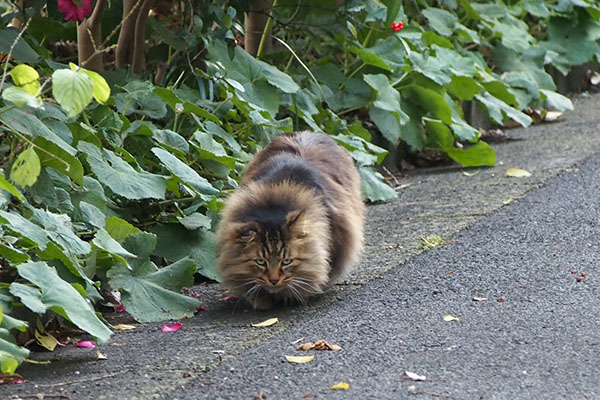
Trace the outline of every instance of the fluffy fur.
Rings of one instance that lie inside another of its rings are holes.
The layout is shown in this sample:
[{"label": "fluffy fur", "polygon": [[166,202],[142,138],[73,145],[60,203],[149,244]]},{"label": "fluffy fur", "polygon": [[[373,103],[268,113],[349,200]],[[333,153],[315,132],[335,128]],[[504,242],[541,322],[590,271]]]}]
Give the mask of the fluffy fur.
[{"label": "fluffy fur", "polygon": [[364,207],[360,191],[360,179],[351,157],[327,135],[307,132],[278,136],[254,157],[247,167],[241,186],[228,201],[224,210],[217,234],[218,258],[218,270],[224,283],[232,293],[243,297],[257,309],[268,309],[275,303],[304,302],[309,296],[319,293],[346,273],[358,260],[363,241]]}]

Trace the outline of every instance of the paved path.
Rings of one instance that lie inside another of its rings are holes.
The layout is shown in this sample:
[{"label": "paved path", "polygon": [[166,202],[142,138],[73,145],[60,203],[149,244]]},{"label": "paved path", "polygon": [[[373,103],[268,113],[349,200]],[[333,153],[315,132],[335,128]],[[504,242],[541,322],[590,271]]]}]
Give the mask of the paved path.
[{"label": "paved path", "polygon": [[[132,331],[120,332],[101,350],[109,359],[97,362],[95,351],[68,347],[57,353],[36,353],[36,360],[53,360],[49,365],[25,364],[20,370],[27,383],[0,387],[0,398],[129,399],[255,399],[291,399],[309,396],[324,399],[403,399],[591,399],[600,398],[600,304],[598,254],[598,209],[600,205],[600,160],[599,95],[576,100],[576,110],[559,123],[509,131],[514,140],[494,145],[499,160],[495,168],[465,171],[455,166],[416,171],[399,180],[402,187],[398,201],[369,207],[368,244],[362,263],[347,281],[304,307],[255,313],[233,303],[217,301],[224,293],[217,284],[196,287],[209,310],[185,321],[183,330],[170,334],[160,333],[160,324],[145,324]],[[344,348],[338,352],[314,352],[316,359],[308,364],[289,364],[283,355],[299,355],[293,342],[325,339]],[[420,249],[420,236],[441,235],[447,244],[424,253]],[[522,179],[505,177],[505,170],[512,167],[530,170],[533,176]],[[282,321],[270,328],[258,329],[249,325],[275,315]],[[426,381],[413,381],[403,376],[405,370],[426,376]],[[329,387],[341,380],[350,384],[348,391],[333,391]],[[460,321],[443,321],[443,315],[455,315]],[[487,301],[473,301],[474,296],[485,297]],[[118,314],[114,322],[127,322]],[[577,283],[582,271],[587,275]]]}]

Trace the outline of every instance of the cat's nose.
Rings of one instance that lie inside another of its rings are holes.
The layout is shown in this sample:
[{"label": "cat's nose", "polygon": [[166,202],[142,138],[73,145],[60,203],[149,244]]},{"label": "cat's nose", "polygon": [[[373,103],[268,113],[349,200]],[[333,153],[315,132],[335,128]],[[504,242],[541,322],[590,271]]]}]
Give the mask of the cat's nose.
[{"label": "cat's nose", "polygon": [[269,280],[273,285],[276,285],[279,281],[279,277],[270,277]]}]

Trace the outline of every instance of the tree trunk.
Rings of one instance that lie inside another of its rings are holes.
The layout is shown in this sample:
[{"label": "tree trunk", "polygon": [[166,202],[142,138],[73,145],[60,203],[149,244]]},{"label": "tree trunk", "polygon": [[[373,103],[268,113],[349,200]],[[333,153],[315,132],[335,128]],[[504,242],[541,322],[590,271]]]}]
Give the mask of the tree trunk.
[{"label": "tree trunk", "polygon": [[[272,6],[273,0],[255,0],[250,5],[249,11],[246,13],[245,20],[245,50],[251,55],[256,56],[264,29],[267,23]],[[270,32],[269,31],[264,46],[263,51],[270,51],[272,48],[272,41]]]},{"label": "tree trunk", "polygon": [[103,53],[101,48],[103,40],[101,30],[101,22],[106,6],[106,0],[98,0],[90,17],[78,24],[77,31],[78,61],[80,67],[90,70],[98,72],[104,69]]},{"label": "tree trunk", "polygon": [[144,0],[140,8],[140,10],[136,20],[134,36],[132,67],[132,72],[138,75],[145,71],[145,57],[146,53],[145,36],[146,24],[149,12],[155,0]]},{"label": "tree trunk", "polygon": [[135,27],[141,4],[143,0],[123,0],[123,19],[120,31],[115,54],[115,63],[117,68],[122,68],[131,63],[133,56]]}]

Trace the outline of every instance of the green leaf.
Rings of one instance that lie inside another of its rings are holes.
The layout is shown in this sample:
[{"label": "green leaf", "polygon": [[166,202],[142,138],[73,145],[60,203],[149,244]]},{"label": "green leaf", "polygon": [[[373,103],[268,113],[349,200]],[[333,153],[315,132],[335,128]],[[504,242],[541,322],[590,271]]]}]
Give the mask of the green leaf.
[{"label": "green leaf", "polygon": [[151,228],[151,231],[157,235],[158,241],[155,254],[172,261],[176,261],[188,256],[197,264],[197,272],[213,280],[219,280],[215,270],[216,259],[215,248],[215,236],[212,232],[199,229],[191,231],[179,224],[163,224]]},{"label": "green leaf", "polygon": [[39,76],[38,72],[33,68],[24,64],[20,64],[11,70],[10,74],[14,84],[18,86],[25,91],[34,97],[40,89]]},{"label": "green leaf", "polygon": [[211,227],[212,219],[200,213],[197,212],[183,218],[178,218],[179,222],[189,230],[196,230],[202,228],[209,230]]},{"label": "green leaf", "polygon": [[3,173],[0,173],[0,189],[1,189],[8,192],[19,199],[20,201],[24,201],[24,199],[22,195],[18,189],[14,187],[11,183],[6,180]]},{"label": "green leaf", "polygon": [[458,18],[453,14],[447,11],[437,8],[430,8],[432,7],[422,10],[423,16],[428,20],[429,26],[442,36],[452,36],[457,23],[458,23]]},{"label": "green leaf", "polygon": [[92,204],[88,203],[84,201],[80,201],[79,208],[81,216],[81,220],[86,223],[97,228],[104,229],[106,225],[106,217],[104,213],[97,207]]},{"label": "green leaf", "polygon": [[30,147],[21,152],[12,166],[10,174],[10,179],[16,184],[22,187],[31,186],[36,182],[41,170],[41,166],[39,158],[33,147]]},{"label": "green leaf", "polygon": [[35,63],[39,61],[40,57],[19,34],[19,30],[13,28],[5,29],[0,30],[0,53],[9,54],[19,62],[31,63]]},{"label": "green leaf", "polygon": [[227,153],[224,148],[219,142],[215,141],[211,134],[207,132],[196,131],[193,136],[193,144],[197,144],[195,147],[198,152],[203,159],[218,161],[231,169],[235,169],[235,159],[227,155]]},{"label": "green leaf", "polygon": [[29,356],[29,350],[14,344],[11,339],[9,342],[10,336],[7,331],[6,329],[0,330],[0,371],[4,374],[13,374],[20,363]]},{"label": "green leaf", "polygon": [[79,185],[83,184],[83,179],[84,171],[81,162],[73,155],[69,153],[66,149],[43,137],[39,137],[34,140],[34,143],[37,147],[36,152],[38,155],[43,166],[52,167],[70,177],[73,181]]},{"label": "green leaf", "polygon": [[429,112],[437,118],[448,124],[452,122],[452,112],[444,97],[435,91],[424,87],[412,84],[407,86],[402,89],[402,95],[420,106],[425,112]]},{"label": "green leaf", "polygon": [[371,65],[384,70],[392,71],[392,68],[378,55],[366,49],[360,48],[357,46],[352,46],[347,49],[357,55],[364,64]]},{"label": "green leaf", "polygon": [[58,69],[52,75],[52,92],[54,97],[64,110],[67,111],[67,117],[72,117],[80,113],[91,101],[93,97],[94,83],[92,79],[83,71],[75,71],[68,69]]},{"label": "green leaf", "polygon": [[368,167],[360,167],[359,171],[361,178],[361,187],[364,198],[365,197],[371,202],[378,202],[391,200],[397,197],[397,192],[383,181],[384,179],[382,175],[373,169]]},{"label": "green leaf", "polygon": [[23,284],[17,282],[13,282],[10,286],[10,293],[19,298],[23,304],[33,312],[38,314],[42,314],[46,312],[47,306],[43,303],[41,298],[42,296],[40,290],[34,287]]},{"label": "green leaf", "polygon": [[178,152],[183,155],[187,154],[189,151],[189,145],[186,139],[177,133],[173,131],[166,129],[158,129],[153,132],[153,137],[156,141],[170,150],[174,150]]},{"label": "green leaf", "polygon": [[87,161],[92,171],[101,183],[117,194],[131,200],[137,200],[149,198],[160,199],[164,199],[166,190],[166,179],[162,176],[153,174],[143,171],[139,172],[113,152],[104,148],[101,153],[99,149],[90,143],[84,142],[80,142],[78,148],[83,152],[87,154]]},{"label": "green leaf", "polygon": [[48,236],[65,250],[73,254],[84,255],[89,253],[91,249],[90,244],[82,240],[74,233],[70,218],[64,214],[57,214],[32,207],[29,208],[33,213],[32,218],[42,226]]},{"label": "green leaf", "polygon": [[135,113],[147,116],[154,119],[160,119],[166,116],[167,112],[166,104],[158,94],[154,93],[154,85],[148,81],[132,80],[123,87],[124,92],[115,94],[115,105],[120,114],[129,115]]},{"label": "green leaf", "polygon": [[452,95],[460,100],[472,100],[476,94],[477,94],[484,88],[474,79],[470,77],[458,76],[453,76],[451,82],[446,86],[448,90]]},{"label": "green leaf", "polygon": [[151,150],[170,172],[180,180],[184,184],[189,187],[197,193],[201,195],[214,195],[220,192],[215,188],[204,178],[186,164],[167,151],[161,148],[156,147]]},{"label": "green leaf", "polygon": [[43,106],[43,102],[41,100],[20,87],[12,86],[7,88],[2,91],[2,98],[14,104],[19,107],[27,106],[33,108],[38,108]]},{"label": "green leaf", "polygon": [[35,243],[41,250],[45,250],[49,242],[49,238],[43,229],[39,226],[22,217],[22,216],[14,212],[8,212],[0,210],[0,223],[8,224],[8,228]]},{"label": "green leaf", "polygon": [[112,254],[119,256],[124,264],[127,264],[123,257],[136,257],[136,255],[131,253],[121,246],[121,244],[110,236],[108,232],[103,229],[99,229],[91,243],[95,245],[95,246]]},{"label": "green leaf", "polygon": [[[184,258],[160,270],[148,259],[132,264],[132,270],[128,270],[124,265],[118,265],[110,269],[107,274],[111,288],[122,290],[122,301],[127,311],[139,322],[150,322],[171,319],[178,319],[192,316],[201,304],[198,300],[175,292],[169,289],[179,289],[183,286],[191,286],[193,282],[193,275],[196,269],[193,261],[188,258]],[[128,238],[129,241],[137,235]],[[140,243],[142,247],[148,244]]]},{"label": "green leaf", "polygon": [[19,265],[18,270],[19,275],[39,287],[41,291],[41,297],[37,300],[41,300],[44,306],[56,312],[69,320],[78,327],[86,331],[97,338],[100,343],[104,343],[109,339],[111,332],[98,318],[95,312],[86,300],[74,287],[60,278],[54,268],[49,266],[44,262],[27,262],[29,263]]},{"label": "green leaf", "polygon": [[113,238],[120,243],[124,242],[125,239],[134,234],[143,232],[139,229],[128,222],[120,218],[116,217],[107,217],[106,220],[106,230],[110,235]]},{"label": "green leaf", "polygon": [[485,106],[491,119],[498,124],[502,125],[504,121],[504,114],[522,125],[522,126],[527,127],[532,123],[532,119],[527,115],[506,104],[506,103],[487,93],[483,93],[475,96],[475,98]]},{"label": "green leaf", "polygon": [[549,90],[541,89],[540,91],[545,98],[545,107],[549,107],[558,110],[562,111],[567,110],[572,110],[574,109],[573,105],[571,101],[568,97],[564,96],[559,93]]}]

